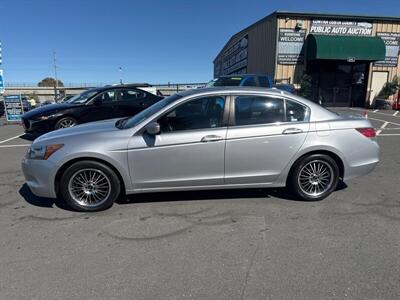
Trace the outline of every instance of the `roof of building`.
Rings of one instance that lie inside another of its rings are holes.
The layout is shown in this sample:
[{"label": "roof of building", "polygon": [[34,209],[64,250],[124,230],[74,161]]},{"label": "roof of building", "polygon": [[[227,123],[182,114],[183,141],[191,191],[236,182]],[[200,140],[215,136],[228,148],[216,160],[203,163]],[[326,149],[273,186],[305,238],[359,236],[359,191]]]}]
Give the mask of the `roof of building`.
[{"label": "roof of building", "polygon": [[270,18],[279,17],[285,17],[308,18],[323,18],[347,20],[364,21],[377,21],[396,22],[400,22],[400,17],[390,16],[382,16],[360,15],[343,14],[321,13],[300,12],[286,11],[274,11],[274,12],[259,20],[233,35],[231,37],[224,46],[219,52],[216,56],[214,60],[223,52],[231,41],[235,38],[242,35],[248,31],[255,26],[265,21]]}]

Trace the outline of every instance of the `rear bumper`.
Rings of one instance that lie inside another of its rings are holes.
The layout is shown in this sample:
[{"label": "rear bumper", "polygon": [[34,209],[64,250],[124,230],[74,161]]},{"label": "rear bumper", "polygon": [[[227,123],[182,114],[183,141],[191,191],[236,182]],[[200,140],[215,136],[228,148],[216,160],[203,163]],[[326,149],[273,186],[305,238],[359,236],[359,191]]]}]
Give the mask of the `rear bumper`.
[{"label": "rear bumper", "polygon": [[373,171],[379,162],[379,160],[377,160],[372,162],[361,165],[355,166],[351,166],[345,169],[344,180],[344,181],[349,180],[354,178],[363,176],[368,174]]},{"label": "rear bumper", "polygon": [[33,194],[40,197],[53,198],[57,198],[55,187],[55,178],[58,166],[52,162],[48,160],[36,160],[24,158],[21,165],[24,176],[27,184]]}]

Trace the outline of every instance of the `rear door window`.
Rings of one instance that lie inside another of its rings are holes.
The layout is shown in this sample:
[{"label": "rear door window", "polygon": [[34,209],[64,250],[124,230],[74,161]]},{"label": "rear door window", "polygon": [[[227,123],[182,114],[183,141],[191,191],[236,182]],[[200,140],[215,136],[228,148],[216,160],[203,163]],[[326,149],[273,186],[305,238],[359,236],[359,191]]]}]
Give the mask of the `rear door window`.
[{"label": "rear door window", "polygon": [[305,106],[298,103],[290,100],[286,100],[286,122],[301,122],[305,121],[306,116],[306,112],[307,110]]},{"label": "rear door window", "polygon": [[245,125],[266,124],[280,122],[285,122],[285,117],[284,100],[280,98],[276,98],[265,96],[237,96],[234,101],[235,103],[235,125]]},{"label": "rear door window", "polygon": [[141,99],[145,98],[145,93],[141,91],[133,89],[122,89],[118,91],[118,99],[121,101],[129,101]]}]

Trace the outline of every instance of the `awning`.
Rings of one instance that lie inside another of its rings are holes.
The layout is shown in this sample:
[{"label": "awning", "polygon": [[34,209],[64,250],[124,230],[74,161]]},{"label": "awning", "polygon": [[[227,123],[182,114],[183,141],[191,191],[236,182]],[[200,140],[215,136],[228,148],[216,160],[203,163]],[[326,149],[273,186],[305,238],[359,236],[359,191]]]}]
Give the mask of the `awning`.
[{"label": "awning", "polygon": [[384,60],[386,51],[384,42],[380,37],[350,36],[315,35],[313,34],[309,34],[306,43],[306,56],[308,60],[322,59],[337,60],[357,61],[361,60],[366,61],[377,61]]}]

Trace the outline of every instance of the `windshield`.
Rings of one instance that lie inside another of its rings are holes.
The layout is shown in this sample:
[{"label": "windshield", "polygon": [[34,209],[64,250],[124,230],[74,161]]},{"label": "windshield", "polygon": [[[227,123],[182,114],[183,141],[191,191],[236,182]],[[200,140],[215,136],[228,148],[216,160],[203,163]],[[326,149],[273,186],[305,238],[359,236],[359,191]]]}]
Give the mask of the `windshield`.
[{"label": "windshield", "polygon": [[154,104],[136,115],[125,120],[123,124],[122,123],[121,128],[125,128],[124,129],[133,127],[139,124],[151,116],[171,103],[181,98],[182,98],[182,96],[178,94],[174,94],[174,95],[168,97]]},{"label": "windshield", "polygon": [[240,86],[240,84],[243,78],[241,77],[220,77],[208,83],[207,87],[212,87],[229,86]]},{"label": "windshield", "polygon": [[77,95],[66,101],[65,101],[66,103],[79,104],[85,103],[86,101],[99,92],[100,91],[96,89],[94,90],[89,90]]}]

